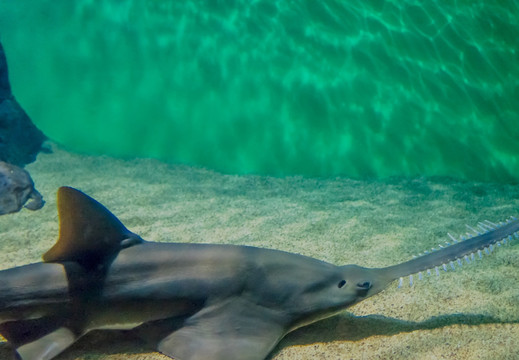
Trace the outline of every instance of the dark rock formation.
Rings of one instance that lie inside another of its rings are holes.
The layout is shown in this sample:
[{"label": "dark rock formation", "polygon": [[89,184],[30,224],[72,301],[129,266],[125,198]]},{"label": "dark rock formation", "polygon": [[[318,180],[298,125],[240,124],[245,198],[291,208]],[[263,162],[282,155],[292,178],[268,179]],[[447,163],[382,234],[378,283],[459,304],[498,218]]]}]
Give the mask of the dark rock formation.
[{"label": "dark rock formation", "polygon": [[37,210],[44,206],[44,202],[40,193],[34,188],[34,184],[28,172],[17,166],[0,161],[0,215],[17,212],[21,209],[28,200],[31,201],[25,205],[26,208],[32,210]]},{"label": "dark rock formation", "polygon": [[34,161],[46,137],[32,122],[28,116],[15,99],[11,92],[8,76],[8,71],[5,53],[0,42],[0,160],[23,167],[25,165]]}]

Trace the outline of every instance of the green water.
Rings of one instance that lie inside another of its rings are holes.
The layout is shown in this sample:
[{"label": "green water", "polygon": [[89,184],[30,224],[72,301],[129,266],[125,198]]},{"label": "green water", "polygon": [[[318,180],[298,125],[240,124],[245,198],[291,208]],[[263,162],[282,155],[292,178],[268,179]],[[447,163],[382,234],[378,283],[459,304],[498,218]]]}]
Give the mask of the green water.
[{"label": "green water", "polygon": [[14,93],[35,122],[52,139],[75,151],[130,157],[154,157],[170,161],[195,164],[230,173],[297,174],[316,176],[384,177],[395,175],[448,175],[472,180],[517,182],[519,178],[519,1],[446,1],[319,0],[200,1],[152,0],[66,1],[44,0],[1,0],[0,5],[0,36],[8,58]]}]

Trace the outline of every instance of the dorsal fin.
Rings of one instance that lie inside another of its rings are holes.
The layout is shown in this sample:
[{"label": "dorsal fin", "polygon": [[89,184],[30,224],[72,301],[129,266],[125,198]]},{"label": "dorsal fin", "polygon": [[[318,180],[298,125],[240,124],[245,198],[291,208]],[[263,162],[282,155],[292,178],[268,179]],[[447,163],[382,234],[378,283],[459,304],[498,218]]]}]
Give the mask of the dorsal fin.
[{"label": "dorsal fin", "polygon": [[58,240],[54,246],[43,255],[44,262],[56,262],[75,261],[88,268],[98,267],[106,262],[111,261],[121,248],[124,248],[143,241],[139,236],[131,232],[104,206],[86,194],[76,189],[69,187],[59,187],[57,195],[57,202],[60,227]]}]

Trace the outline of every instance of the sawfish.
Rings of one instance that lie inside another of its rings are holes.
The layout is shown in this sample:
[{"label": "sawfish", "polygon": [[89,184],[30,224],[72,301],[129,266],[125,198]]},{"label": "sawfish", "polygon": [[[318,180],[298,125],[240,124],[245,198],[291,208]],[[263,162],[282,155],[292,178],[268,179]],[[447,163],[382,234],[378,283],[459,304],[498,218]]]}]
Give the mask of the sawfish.
[{"label": "sawfish", "polygon": [[51,360],[89,331],[97,329],[133,329],[164,355],[179,360],[264,360],[280,340],[290,331],[335,314],[383,290],[396,280],[429,273],[464,261],[468,262],[519,236],[519,220],[512,218],[500,223],[482,222],[465,237],[452,238],[452,242],[402,263],[383,268],[368,268],[355,265],[338,266],[306,256],[275,250],[247,246],[231,245],[148,242],[129,230],[103,205],[79,190],[62,186],[58,191],[59,236],[55,245],[43,255],[43,261],[0,271],[0,332],[12,346],[15,358],[23,360]]}]

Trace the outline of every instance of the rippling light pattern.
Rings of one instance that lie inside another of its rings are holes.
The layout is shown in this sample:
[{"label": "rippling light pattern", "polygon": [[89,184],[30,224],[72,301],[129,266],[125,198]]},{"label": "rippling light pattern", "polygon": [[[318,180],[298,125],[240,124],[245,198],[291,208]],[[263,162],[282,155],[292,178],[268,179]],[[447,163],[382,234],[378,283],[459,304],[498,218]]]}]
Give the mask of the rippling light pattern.
[{"label": "rippling light pattern", "polygon": [[230,173],[259,173],[280,176],[290,174],[376,178],[398,175],[411,176],[448,175],[471,180],[517,182],[519,177],[519,1],[444,1],[332,0],[244,0],[228,1],[206,0],[113,0],[101,1],[5,0],[0,3],[0,35],[7,54],[15,93],[41,130],[70,149],[94,154],[151,157],[203,166]]}]

